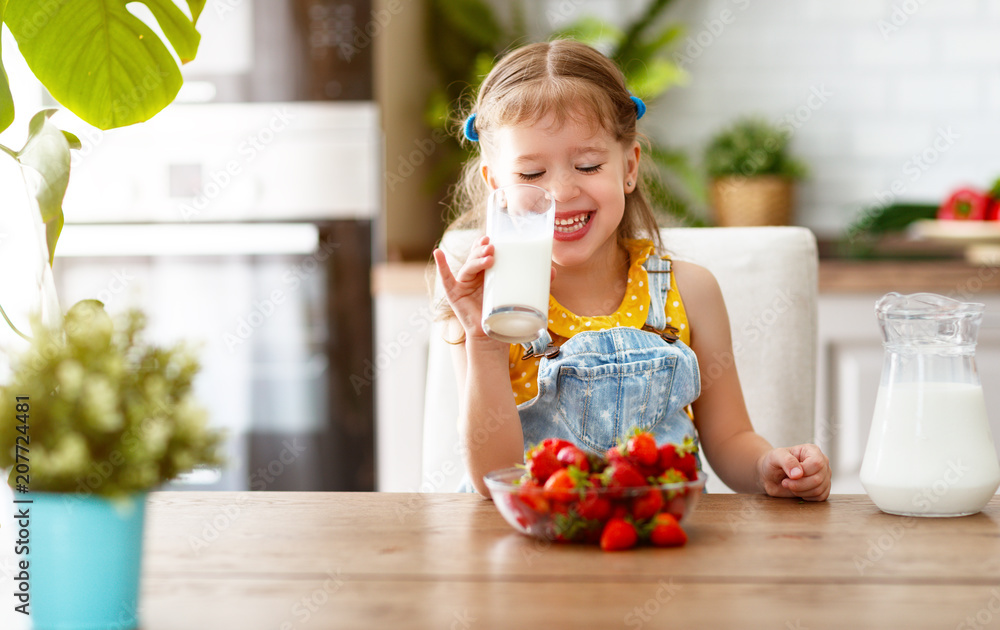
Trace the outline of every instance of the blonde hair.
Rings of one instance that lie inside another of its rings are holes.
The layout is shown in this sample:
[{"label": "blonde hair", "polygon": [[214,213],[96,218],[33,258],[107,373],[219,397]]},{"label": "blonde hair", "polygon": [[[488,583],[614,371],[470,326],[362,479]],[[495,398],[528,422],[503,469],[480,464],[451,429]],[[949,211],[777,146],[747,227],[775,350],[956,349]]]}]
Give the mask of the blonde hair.
[{"label": "blonde hair", "polygon": [[[555,40],[524,46],[509,53],[498,62],[482,83],[475,101],[466,115],[475,114],[475,128],[479,137],[480,155],[466,162],[461,180],[452,191],[450,204],[453,215],[458,215],[448,229],[483,229],[486,203],[490,190],[481,175],[482,153],[489,149],[493,132],[504,126],[531,125],[552,114],[558,126],[568,119],[598,126],[627,147],[640,138],[636,128],[637,111],[621,72],[613,62],[594,48],[572,40]],[[637,180],[633,190],[625,196],[624,214],[617,232],[618,242],[632,238],[649,238],[660,247],[659,230],[654,213]]]}]

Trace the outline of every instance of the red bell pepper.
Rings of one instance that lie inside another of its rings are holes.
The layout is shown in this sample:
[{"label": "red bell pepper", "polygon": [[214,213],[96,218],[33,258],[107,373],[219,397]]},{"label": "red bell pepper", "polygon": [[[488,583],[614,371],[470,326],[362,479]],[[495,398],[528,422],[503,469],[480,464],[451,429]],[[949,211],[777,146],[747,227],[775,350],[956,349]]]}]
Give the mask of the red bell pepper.
[{"label": "red bell pepper", "polygon": [[987,209],[986,220],[996,221],[1000,221],[1000,177],[994,183],[988,195],[991,202]]},{"label": "red bell pepper", "polygon": [[987,218],[987,212],[992,204],[992,200],[987,194],[971,188],[962,188],[955,191],[940,207],[936,217],[941,220],[957,220],[968,221],[983,220]]},{"label": "red bell pepper", "polygon": [[1000,199],[991,199],[991,203],[989,205],[986,212],[985,220],[990,221],[1000,221]]}]

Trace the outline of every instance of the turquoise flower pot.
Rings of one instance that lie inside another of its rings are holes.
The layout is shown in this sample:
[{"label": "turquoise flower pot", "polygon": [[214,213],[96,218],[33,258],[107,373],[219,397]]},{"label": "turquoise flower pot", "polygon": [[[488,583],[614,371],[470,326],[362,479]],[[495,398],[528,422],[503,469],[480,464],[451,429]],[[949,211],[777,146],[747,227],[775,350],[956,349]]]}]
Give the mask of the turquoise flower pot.
[{"label": "turquoise flower pot", "polygon": [[30,566],[31,617],[34,630],[128,630],[138,627],[138,603],[146,493],[141,493],[115,500],[78,494],[30,493],[31,507],[29,560]]}]

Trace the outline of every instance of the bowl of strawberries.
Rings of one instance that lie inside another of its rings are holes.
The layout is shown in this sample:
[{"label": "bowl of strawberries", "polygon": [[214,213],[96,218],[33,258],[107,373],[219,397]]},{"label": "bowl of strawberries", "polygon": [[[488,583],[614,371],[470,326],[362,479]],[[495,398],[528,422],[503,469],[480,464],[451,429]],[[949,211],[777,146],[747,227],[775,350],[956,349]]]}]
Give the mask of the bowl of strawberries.
[{"label": "bowl of strawberries", "polygon": [[630,437],[601,455],[586,452],[569,441],[552,438],[526,450],[524,465],[489,472],[484,479],[496,506],[506,521],[518,531],[534,537],[553,541],[598,544],[606,551],[628,549],[640,544],[660,546],[682,546],[688,541],[683,527],[704,489],[706,474],[698,469],[695,442],[688,437],[682,444],[666,443],[658,446],[652,434],[637,429]]}]

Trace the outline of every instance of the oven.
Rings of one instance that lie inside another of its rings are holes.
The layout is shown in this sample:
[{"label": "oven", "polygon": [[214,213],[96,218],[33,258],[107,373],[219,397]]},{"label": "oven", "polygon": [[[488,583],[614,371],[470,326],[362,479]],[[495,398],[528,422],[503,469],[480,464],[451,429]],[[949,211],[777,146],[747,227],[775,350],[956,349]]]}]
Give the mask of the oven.
[{"label": "oven", "polygon": [[372,261],[381,255],[379,226],[381,147],[376,108],[372,102],[285,102],[173,105],[145,124],[101,133],[60,114],[60,125],[79,134],[84,147],[75,155],[70,185],[64,204],[66,223],[53,266],[63,309],[82,298],[100,298],[111,313],[138,306],[149,315],[149,334],[159,341],[185,340],[197,344],[203,367],[194,389],[216,425],[226,429],[226,468],[189,475],[176,487],[236,490],[361,490],[374,488],[373,396],[370,388],[358,388],[352,376],[363,374],[372,357],[372,308],[369,277]]}]

